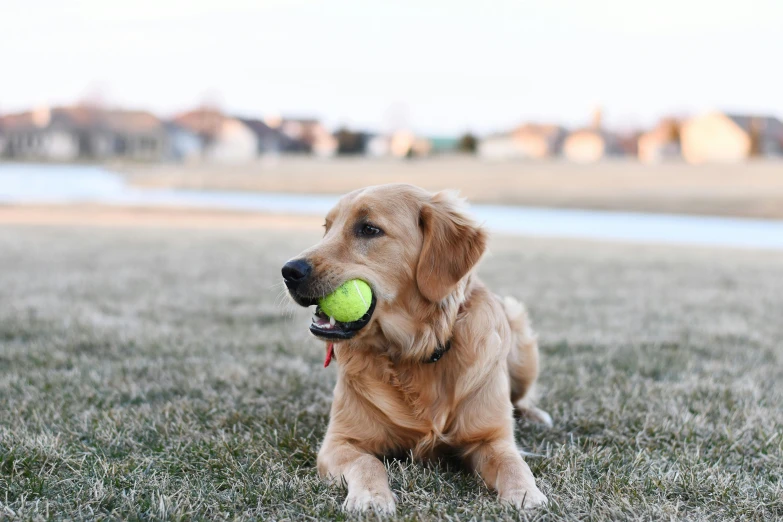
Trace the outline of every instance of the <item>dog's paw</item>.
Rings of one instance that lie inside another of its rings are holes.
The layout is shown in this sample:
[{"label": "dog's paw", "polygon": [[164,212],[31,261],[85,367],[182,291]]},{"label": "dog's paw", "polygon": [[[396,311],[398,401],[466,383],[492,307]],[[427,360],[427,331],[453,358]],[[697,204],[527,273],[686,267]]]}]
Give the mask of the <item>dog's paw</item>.
[{"label": "dog's paw", "polygon": [[551,428],[553,427],[553,421],[550,415],[545,411],[533,406],[523,405],[518,404],[516,406],[516,413],[519,418],[541,425]]},{"label": "dog's paw", "polygon": [[539,507],[547,504],[548,499],[537,487],[533,486],[528,489],[516,489],[505,492],[500,498],[501,502],[507,503],[519,509],[524,507],[526,509]]},{"label": "dog's paw", "polygon": [[358,491],[349,491],[343,506],[343,510],[351,512],[366,512],[373,511],[382,514],[393,514],[396,508],[395,495],[389,490],[378,492],[371,491],[367,489],[363,489]]},{"label": "dog's paw", "polygon": [[552,418],[549,413],[545,411],[538,408],[533,407],[529,413],[531,420],[537,423],[545,426],[549,428],[553,428],[553,422]]}]

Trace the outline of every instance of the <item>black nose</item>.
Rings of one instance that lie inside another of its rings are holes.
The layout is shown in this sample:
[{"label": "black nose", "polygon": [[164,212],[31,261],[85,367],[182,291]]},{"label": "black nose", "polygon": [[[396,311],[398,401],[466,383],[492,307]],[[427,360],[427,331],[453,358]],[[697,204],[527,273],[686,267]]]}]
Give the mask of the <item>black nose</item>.
[{"label": "black nose", "polygon": [[311,274],[312,268],[310,264],[303,259],[296,259],[286,263],[282,269],[282,274],[286,284],[290,288],[296,287],[304,281]]}]

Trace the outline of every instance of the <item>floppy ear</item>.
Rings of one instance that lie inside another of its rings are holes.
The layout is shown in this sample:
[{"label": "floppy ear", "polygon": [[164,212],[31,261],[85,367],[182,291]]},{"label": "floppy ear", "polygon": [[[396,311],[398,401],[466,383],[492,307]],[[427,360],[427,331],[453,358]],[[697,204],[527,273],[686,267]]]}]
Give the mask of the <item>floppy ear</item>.
[{"label": "floppy ear", "polygon": [[423,233],[423,245],[418,262],[416,275],[418,288],[423,296],[431,302],[440,302],[453,292],[459,281],[464,278],[480,259],[486,248],[486,232],[461,211],[461,201],[451,192],[439,192],[424,204],[420,212],[420,223]]}]

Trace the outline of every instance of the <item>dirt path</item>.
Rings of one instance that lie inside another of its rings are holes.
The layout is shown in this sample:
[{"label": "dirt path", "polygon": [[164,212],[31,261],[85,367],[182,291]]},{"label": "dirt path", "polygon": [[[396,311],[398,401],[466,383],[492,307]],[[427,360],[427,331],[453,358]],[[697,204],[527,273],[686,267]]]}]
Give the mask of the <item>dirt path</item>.
[{"label": "dirt path", "polygon": [[78,226],[168,228],[223,229],[313,230],[317,230],[322,222],[321,217],[275,215],[244,212],[203,210],[197,209],[118,207],[98,205],[16,205],[4,206],[0,205],[0,225],[73,225]]}]

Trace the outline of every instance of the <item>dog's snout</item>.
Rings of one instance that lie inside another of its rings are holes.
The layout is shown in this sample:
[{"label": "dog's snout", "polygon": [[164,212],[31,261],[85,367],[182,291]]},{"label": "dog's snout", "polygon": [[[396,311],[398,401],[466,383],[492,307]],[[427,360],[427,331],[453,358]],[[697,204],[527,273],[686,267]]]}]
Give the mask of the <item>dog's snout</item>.
[{"label": "dog's snout", "polygon": [[288,288],[292,288],[297,286],[306,280],[312,272],[312,267],[305,259],[297,259],[287,262],[282,269],[282,275]]}]

